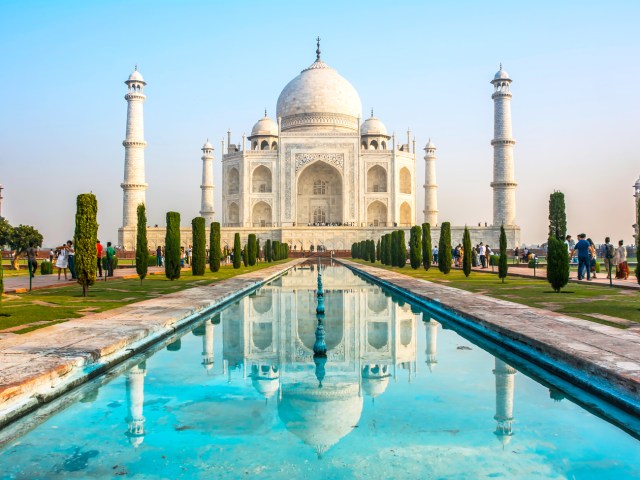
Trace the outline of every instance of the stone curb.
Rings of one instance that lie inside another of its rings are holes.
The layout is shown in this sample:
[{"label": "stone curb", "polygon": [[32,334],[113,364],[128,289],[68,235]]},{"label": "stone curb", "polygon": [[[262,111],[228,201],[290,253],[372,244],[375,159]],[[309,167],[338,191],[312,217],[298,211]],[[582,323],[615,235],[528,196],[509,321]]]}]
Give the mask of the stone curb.
[{"label": "stone curb", "polygon": [[[422,280],[340,259],[339,262],[374,282],[380,284],[441,315],[453,322],[467,328],[479,336],[506,347],[528,361],[589,392],[635,415],[640,415],[640,335],[556,313],[499,300]],[[616,335],[618,343],[625,343],[628,355],[622,355],[610,346],[593,344],[610,340],[610,336]],[[544,320],[557,322],[557,332],[537,326],[531,320]],[[411,289],[411,284],[418,282],[429,287],[435,298]],[[476,305],[453,305],[450,298],[471,297]],[[591,344],[585,337],[586,333],[593,336]],[[505,307],[510,307],[512,311],[500,312]],[[457,293],[447,296],[447,291]]]},{"label": "stone curb", "polygon": [[[0,356],[6,369],[0,372],[0,428],[10,423],[78,386],[90,380],[172,334],[206,314],[218,309],[285,273],[306,259],[295,259],[290,262],[230,278],[207,286],[197,287],[132,304],[99,314],[90,315],[38,330],[28,334],[0,341]],[[74,335],[79,338],[77,342],[68,344]]]}]

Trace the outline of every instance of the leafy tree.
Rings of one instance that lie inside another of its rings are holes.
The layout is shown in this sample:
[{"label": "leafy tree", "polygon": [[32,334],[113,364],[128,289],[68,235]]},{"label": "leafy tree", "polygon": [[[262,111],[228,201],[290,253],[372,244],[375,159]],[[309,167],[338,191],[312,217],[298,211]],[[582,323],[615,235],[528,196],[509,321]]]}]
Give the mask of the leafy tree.
[{"label": "leafy tree", "polygon": [[192,221],[192,232],[193,244],[191,264],[192,272],[192,276],[201,276],[205,274],[206,264],[206,228],[205,219],[202,217],[195,217]]},{"label": "leafy tree", "polygon": [[[11,232],[7,243],[12,252],[12,269],[15,270],[19,269],[18,261],[23,254],[25,254],[27,249],[31,243],[36,247],[40,247],[42,245],[43,237],[33,226],[19,225],[18,227],[14,227]],[[96,262],[96,269],[97,267],[97,260]]]},{"label": "leafy tree", "polygon": [[248,239],[248,243],[247,247],[248,251],[248,265],[253,267],[256,263],[257,253],[257,242],[255,234],[249,234]]},{"label": "leafy tree", "polygon": [[0,217],[0,249],[10,243],[12,234],[13,232],[13,228],[10,224],[4,217]]},{"label": "leafy tree", "polygon": [[241,256],[242,254],[241,250],[242,250],[240,239],[240,234],[236,232],[234,237],[233,260],[233,269],[239,269],[241,265],[242,260]]},{"label": "leafy tree", "polygon": [[173,280],[180,278],[181,268],[180,258],[181,254],[180,237],[180,214],[177,212],[167,212],[166,217],[165,251],[165,274],[168,279]]},{"label": "leafy tree", "polygon": [[246,268],[248,265],[248,246],[246,243],[242,251],[242,262],[244,267]]},{"label": "leafy tree", "polygon": [[569,275],[569,258],[566,245],[563,241],[559,239],[554,235],[550,235],[548,242],[547,253],[547,279],[555,292],[559,292],[568,283]]},{"label": "leafy tree", "polygon": [[432,253],[432,245],[430,227],[430,223],[424,223],[422,226],[422,262],[425,270],[428,271],[431,265]]},{"label": "leafy tree", "polygon": [[549,236],[553,235],[559,240],[564,241],[566,236],[567,226],[566,222],[565,203],[564,193],[557,191],[550,195],[549,206]]},{"label": "leafy tree", "polygon": [[369,260],[371,263],[375,263],[376,259],[375,243],[372,239],[368,241],[369,243]]},{"label": "leafy tree", "polygon": [[398,230],[398,267],[403,268],[406,266],[407,252],[405,237],[405,233],[404,230]]},{"label": "leafy tree", "polygon": [[500,251],[498,276],[502,279],[502,283],[504,283],[504,279],[506,278],[508,270],[507,251],[507,241],[506,234],[503,224],[501,227],[499,243]]},{"label": "leafy tree", "polygon": [[266,262],[272,262],[272,251],[271,240],[267,239],[265,243],[264,251],[265,259]]},{"label": "leafy tree", "polygon": [[463,271],[466,277],[469,277],[471,271],[472,265],[472,254],[473,254],[471,241],[470,237],[470,233],[467,227],[465,226],[463,237]]},{"label": "leafy tree", "polygon": [[381,259],[381,239],[379,239],[377,240],[376,249],[376,260],[380,261]]},{"label": "leafy tree", "polygon": [[420,226],[412,226],[410,233],[410,252],[409,254],[411,266],[414,270],[415,269],[419,268],[422,262],[422,230]]},{"label": "leafy tree", "polygon": [[75,266],[77,281],[82,287],[83,291],[83,297],[87,296],[88,287],[94,284],[96,279],[97,265],[97,248],[96,250],[98,228],[97,217],[97,210],[98,208],[96,196],[92,194],[80,194],[77,198],[77,209],[75,219],[75,233],[74,237],[75,249]]},{"label": "leafy tree", "polygon": [[451,251],[451,239],[450,222],[445,222],[441,224],[439,244],[438,247],[438,266],[440,271],[445,274],[449,273],[451,269],[452,252]]},{"label": "leafy tree", "polygon": [[220,268],[221,259],[220,240],[220,222],[212,222],[210,228],[210,238],[209,265],[211,272],[218,272]]},{"label": "leafy tree", "polygon": [[147,237],[147,227],[146,208],[144,203],[142,203],[137,206],[137,223],[136,246],[136,271],[142,283],[143,279],[147,276],[149,259],[149,255]]}]

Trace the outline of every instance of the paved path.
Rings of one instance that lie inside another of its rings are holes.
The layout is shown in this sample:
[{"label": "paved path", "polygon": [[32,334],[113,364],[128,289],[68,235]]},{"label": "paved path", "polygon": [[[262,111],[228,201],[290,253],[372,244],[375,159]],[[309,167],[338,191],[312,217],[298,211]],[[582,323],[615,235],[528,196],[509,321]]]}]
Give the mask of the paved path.
[{"label": "paved path", "polygon": [[598,390],[603,381],[617,393],[611,399],[624,398],[625,404],[634,411],[636,415],[640,414],[640,334],[630,329],[622,330],[550,311],[492,298],[415,278],[371,266],[365,266],[346,260],[338,259],[343,263],[375,280],[397,288],[420,300],[428,302],[445,315],[464,316],[477,333],[489,337],[496,333],[500,334],[499,342],[504,343],[506,336],[508,349],[516,348],[530,361],[546,357],[584,373],[583,378],[569,378],[572,382],[583,388]]},{"label": "paved path", "polygon": [[209,285],[185,290],[100,313],[93,314],[41,329],[22,335],[16,335],[0,339],[0,427],[14,419],[55,398],[77,385],[82,383],[169,335],[201,314],[266,282],[306,259],[296,259],[289,262],[240,275]]},{"label": "paved path", "polygon": [[[63,275],[59,281],[56,272],[50,275],[46,275],[36,274],[32,282],[32,289],[40,289],[64,286],[77,285],[77,281],[72,279],[68,273],[68,280],[65,280]],[[27,275],[4,277],[4,293],[23,293],[29,291],[29,276]],[[107,281],[114,279],[131,278],[137,277],[135,268],[121,268],[114,270],[114,277],[109,277]],[[151,275],[164,274],[164,267],[149,267],[148,274]],[[103,281],[99,278],[98,282]]]},{"label": "paved path", "polygon": [[[590,281],[577,279],[577,273],[573,270],[571,273],[570,283],[590,284],[609,287],[609,279],[606,278],[606,273],[602,272],[596,276],[598,277]],[[636,278],[632,273],[627,280],[620,280],[613,278],[612,283],[613,287],[640,290],[640,283],[639,285]],[[526,267],[519,267],[509,264],[508,275],[533,278],[535,269]],[[541,279],[546,279],[546,269],[536,269],[535,276]],[[483,272],[491,274],[493,269],[490,267],[483,269],[479,267],[472,267],[473,271]],[[497,276],[498,268],[499,267],[495,266],[494,271]],[[614,275],[615,278],[615,270]]]}]

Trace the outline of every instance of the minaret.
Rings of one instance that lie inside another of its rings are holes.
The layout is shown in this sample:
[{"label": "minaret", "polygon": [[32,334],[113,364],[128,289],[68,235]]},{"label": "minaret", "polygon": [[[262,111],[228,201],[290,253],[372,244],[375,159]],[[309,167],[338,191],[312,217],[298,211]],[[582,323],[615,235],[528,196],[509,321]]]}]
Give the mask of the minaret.
[{"label": "minaret", "polygon": [[511,101],[510,84],[512,80],[500,63],[500,69],[495,75],[491,82],[494,86],[494,92],[492,96],[494,103],[494,139],[490,142],[494,149],[494,159],[493,166],[494,174],[491,186],[494,190],[493,205],[493,225],[497,227],[502,225],[509,226],[515,225],[516,206],[515,197],[515,189],[517,185],[514,178],[513,148],[515,141],[512,137],[511,110]]},{"label": "minaret", "polygon": [[495,376],[496,402],[496,413],[494,418],[497,422],[496,429],[494,433],[504,446],[508,444],[513,434],[512,428],[513,418],[513,405],[514,385],[515,375],[518,371],[495,356],[495,369],[492,371]]},{"label": "minaret", "polygon": [[425,322],[426,334],[426,362],[430,371],[433,371],[433,369],[437,363],[437,341],[438,327],[440,324],[432,318],[427,322]]},{"label": "minaret", "polygon": [[203,341],[202,364],[207,371],[209,371],[213,368],[214,360],[214,326],[211,320],[207,320],[204,325],[205,333],[203,337]]},{"label": "minaret", "polygon": [[[128,103],[126,137],[123,143],[125,150],[125,157],[124,180],[121,186],[123,190],[123,228],[136,228],[137,222],[137,206],[145,201],[145,192],[148,186],[145,181],[144,150],[147,144],[144,138],[143,113],[143,104],[147,97],[143,94],[145,83],[136,66],[134,71],[127,80],[128,92],[125,97]],[[123,244],[122,239],[119,243]]]},{"label": "minaret", "polygon": [[425,198],[424,219],[425,223],[429,223],[431,227],[435,227],[438,222],[437,189],[438,188],[436,180],[436,148],[429,138],[429,141],[424,149],[426,153],[424,159],[426,164],[425,175],[425,182],[424,186],[425,190]]},{"label": "minaret", "polygon": [[125,434],[129,439],[131,444],[136,448],[142,443],[145,435],[144,427],[145,419],[143,415],[144,391],[144,378],[146,374],[146,364],[143,362],[130,369],[127,375],[126,382],[127,399],[128,415],[125,420],[128,424],[128,430]]},{"label": "minaret", "polygon": [[202,146],[203,155],[201,158],[203,162],[202,175],[202,184],[200,188],[202,191],[200,216],[205,218],[205,224],[208,228],[214,220],[214,212],[213,208],[214,198],[213,169],[213,147],[207,139],[206,143]]}]

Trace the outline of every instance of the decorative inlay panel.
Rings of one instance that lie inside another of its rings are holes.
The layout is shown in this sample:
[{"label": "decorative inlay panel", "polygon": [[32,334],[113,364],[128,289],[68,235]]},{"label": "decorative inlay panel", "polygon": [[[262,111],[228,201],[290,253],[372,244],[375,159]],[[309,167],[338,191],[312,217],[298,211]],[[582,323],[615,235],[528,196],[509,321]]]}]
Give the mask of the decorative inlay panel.
[{"label": "decorative inlay panel", "polygon": [[344,154],[340,153],[295,153],[295,170],[296,172],[301,168],[307,164],[316,161],[323,161],[337,166],[341,171],[344,167]]}]

